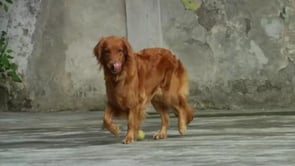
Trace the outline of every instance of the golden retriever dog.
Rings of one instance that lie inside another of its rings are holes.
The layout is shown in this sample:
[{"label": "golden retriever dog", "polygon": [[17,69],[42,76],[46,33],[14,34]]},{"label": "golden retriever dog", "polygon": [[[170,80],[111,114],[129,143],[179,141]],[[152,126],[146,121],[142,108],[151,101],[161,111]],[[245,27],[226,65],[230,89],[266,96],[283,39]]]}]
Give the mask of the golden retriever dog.
[{"label": "golden retriever dog", "polygon": [[126,144],[132,143],[137,140],[137,134],[140,129],[146,114],[145,109],[150,102],[160,115],[161,119],[161,126],[160,131],[153,136],[154,139],[163,139],[167,138],[167,130],[169,126],[169,108],[174,111],[178,118],[178,126],[180,135],[184,135],[187,129],[187,125],[193,120],[194,116],[193,110],[187,101],[188,92],[189,90],[187,73],[182,63],[169,50],[162,48],[152,48],[144,49],[138,53],[134,53],[131,46],[127,40],[123,37],[109,36],[101,39],[95,47],[94,52],[98,62],[103,69],[106,88],[107,99],[103,122],[103,126],[111,132],[114,136],[119,136],[120,130],[113,122],[113,117],[126,117],[128,124],[127,134],[122,142]]}]

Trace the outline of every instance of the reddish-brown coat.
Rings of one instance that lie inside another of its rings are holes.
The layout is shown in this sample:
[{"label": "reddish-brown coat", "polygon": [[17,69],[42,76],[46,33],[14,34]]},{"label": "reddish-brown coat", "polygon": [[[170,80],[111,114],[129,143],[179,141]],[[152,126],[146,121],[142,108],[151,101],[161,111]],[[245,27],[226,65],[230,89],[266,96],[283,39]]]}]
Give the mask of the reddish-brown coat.
[{"label": "reddish-brown coat", "polygon": [[113,123],[113,117],[118,117],[125,116],[128,121],[128,129],[127,134],[123,142],[127,144],[136,141],[137,134],[145,117],[145,110],[150,101],[158,113],[160,113],[162,122],[160,131],[154,135],[154,139],[163,139],[167,138],[167,131],[169,124],[169,116],[168,111],[171,107],[178,117],[179,131],[182,136],[186,131],[187,125],[193,120],[194,114],[191,107],[187,102],[188,90],[188,82],[187,73],[182,63],[169,50],[161,48],[153,48],[145,49],[137,53],[134,53],[128,41],[121,37],[112,36],[101,39],[94,49],[94,53],[99,63],[104,70],[107,98],[107,104],[104,119],[104,127],[108,129],[114,135],[118,136],[120,132],[119,128]]}]

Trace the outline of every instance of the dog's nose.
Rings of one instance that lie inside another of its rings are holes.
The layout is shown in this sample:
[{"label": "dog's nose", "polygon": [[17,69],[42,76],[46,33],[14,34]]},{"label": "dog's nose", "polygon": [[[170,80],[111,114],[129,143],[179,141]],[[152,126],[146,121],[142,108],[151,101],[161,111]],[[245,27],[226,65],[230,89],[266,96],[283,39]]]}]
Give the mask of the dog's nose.
[{"label": "dog's nose", "polygon": [[117,72],[118,74],[121,70],[122,64],[119,62],[115,62],[117,63],[113,63],[111,66],[111,71],[116,74]]}]

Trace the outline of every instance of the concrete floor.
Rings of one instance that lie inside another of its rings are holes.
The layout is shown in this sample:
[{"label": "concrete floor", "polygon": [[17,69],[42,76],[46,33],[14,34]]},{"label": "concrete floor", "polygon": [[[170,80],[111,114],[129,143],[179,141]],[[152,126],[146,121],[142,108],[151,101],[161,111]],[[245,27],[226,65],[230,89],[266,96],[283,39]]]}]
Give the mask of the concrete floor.
[{"label": "concrete floor", "polygon": [[122,122],[123,132],[121,138],[115,138],[106,131],[101,131],[101,126],[102,112],[60,112],[58,113],[0,113],[0,166],[9,166],[26,165],[31,166],[38,165],[59,165],[64,166],[69,165],[73,166],[78,165],[128,166],[135,165],[139,166],[176,165],[202,165],[206,166],[217,165],[251,166],[256,165],[276,166],[291,165],[295,165],[295,115],[279,115],[233,116],[202,116],[195,119],[188,129],[187,135],[183,137],[178,135],[176,124],[176,119],[173,119],[169,133],[169,138],[165,140],[156,141],[152,139],[152,134],[158,130],[160,122],[157,116],[148,117],[143,128],[147,136],[145,140],[128,145],[120,144],[126,128]]}]

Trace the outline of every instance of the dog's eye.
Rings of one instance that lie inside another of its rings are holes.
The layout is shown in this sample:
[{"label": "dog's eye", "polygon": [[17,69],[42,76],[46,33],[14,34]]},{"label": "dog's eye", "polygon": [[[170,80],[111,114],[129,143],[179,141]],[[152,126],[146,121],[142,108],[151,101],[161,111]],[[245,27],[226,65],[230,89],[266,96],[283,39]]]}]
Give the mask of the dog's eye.
[{"label": "dog's eye", "polygon": [[118,52],[122,53],[123,51],[123,49],[119,49]]},{"label": "dog's eye", "polygon": [[106,50],[102,53],[106,56],[110,55],[110,51],[108,50]]}]

